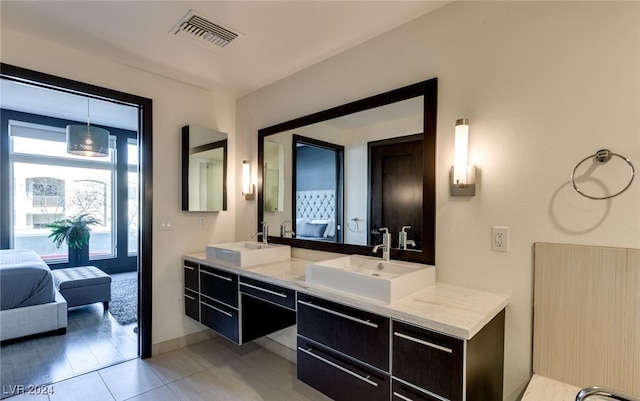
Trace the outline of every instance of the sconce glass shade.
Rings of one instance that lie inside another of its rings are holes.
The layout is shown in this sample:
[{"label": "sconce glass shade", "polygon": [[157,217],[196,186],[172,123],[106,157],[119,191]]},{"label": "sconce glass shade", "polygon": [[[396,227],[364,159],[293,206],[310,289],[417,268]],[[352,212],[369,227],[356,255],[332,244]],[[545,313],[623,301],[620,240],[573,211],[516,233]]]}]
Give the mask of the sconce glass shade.
[{"label": "sconce glass shade", "polygon": [[66,130],[67,153],[88,157],[107,157],[109,154],[109,131],[100,128],[88,125],[67,125]]},{"label": "sconce glass shade", "polygon": [[468,148],[469,124],[469,119],[459,119],[456,121],[455,132],[455,142],[454,147],[455,151],[454,158],[454,167],[453,182],[456,184],[464,184],[468,183],[467,170]]},{"label": "sconce glass shade", "polygon": [[251,180],[251,169],[250,162],[244,159],[242,166],[242,195],[244,195],[247,200],[253,199],[253,186]]},{"label": "sconce glass shade", "polygon": [[451,196],[475,196],[475,165],[468,165],[468,149],[469,127],[469,120],[465,118],[456,120],[454,143],[454,164],[451,170],[450,179],[450,190]]}]

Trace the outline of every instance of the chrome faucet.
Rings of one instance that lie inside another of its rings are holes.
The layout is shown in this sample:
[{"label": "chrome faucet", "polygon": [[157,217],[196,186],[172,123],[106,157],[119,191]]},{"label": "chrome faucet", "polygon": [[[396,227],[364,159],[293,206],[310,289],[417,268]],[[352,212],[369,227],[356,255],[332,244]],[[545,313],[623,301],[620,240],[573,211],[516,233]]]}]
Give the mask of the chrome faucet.
[{"label": "chrome faucet", "polygon": [[372,251],[375,253],[381,248],[383,252],[382,255],[383,260],[388,261],[390,260],[390,251],[391,239],[391,235],[386,227],[377,229],[382,233],[383,239],[382,244],[375,245]]},{"label": "chrome faucet", "polygon": [[292,230],[287,230],[286,228],[286,224],[292,222],[289,220],[284,220],[281,222],[280,229],[280,237],[284,237],[289,233],[293,235],[291,236],[295,235],[295,232]]},{"label": "chrome faucet", "polygon": [[399,245],[399,249],[406,250],[408,245],[415,247],[416,245],[414,240],[408,240],[407,238],[407,234],[405,230],[407,230],[411,228],[411,226],[403,226],[399,234],[399,239],[398,243]]},{"label": "chrome faucet", "polygon": [[260,232],[253,233],[251,236],[252,239],[258,235],[261,235],[263,244],[268,244],[268,226],[266,222],[262,221],[261,223],[262,227],[262,231]]},{"label": "chrome faucet", "polygon": [[576,401],[585,401],[593,396],[597,397],[596,399],[610,400],[629,401],[636,401],[640,400],[640,399],[628,394],[623,393],[616,390],[605,387],[589,387],[583,389],[578,393],[576,397]]}]

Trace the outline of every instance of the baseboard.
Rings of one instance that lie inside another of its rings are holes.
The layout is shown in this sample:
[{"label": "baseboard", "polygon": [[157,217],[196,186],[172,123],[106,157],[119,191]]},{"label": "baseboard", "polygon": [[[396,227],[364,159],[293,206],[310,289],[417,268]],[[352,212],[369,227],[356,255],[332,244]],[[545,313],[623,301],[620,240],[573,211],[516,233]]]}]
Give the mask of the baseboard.
[{"label": "baseboard", "polygon": [[214,331],[208,330],[198,332],[194,333],[181,337],[159,343],[152,345],[152,356],[154,356],[172,351],[201,342],[206,341],[218,335],[213,332]]}]

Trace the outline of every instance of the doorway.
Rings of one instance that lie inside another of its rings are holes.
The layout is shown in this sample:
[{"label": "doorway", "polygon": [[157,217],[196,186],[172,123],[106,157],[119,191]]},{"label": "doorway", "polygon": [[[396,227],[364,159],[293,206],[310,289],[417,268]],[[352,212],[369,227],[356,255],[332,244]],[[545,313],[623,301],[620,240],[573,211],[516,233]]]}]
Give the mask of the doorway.
[{"label": "doorway", "polygon": [[[0,78],[14,82],[81,96],[91,99],[129,106],[135,108],[137,115],[137,183],[138,191],[136,211],[139,223],[135,228],[137,236],[135,247],[137,251],[137,259],[135,276],[137,283],[137,309],[138,313],[135,336],[137,340],[136,356],[146,358],[151,356],[152,273],[151,265],[152,245],[152,103],[151,99],[46,74],[2,63],[0,67]],[[11,200],[4,190],[0,200],[0,248],[5,249],[10,248],[10,234],[12,217]],[[11,178],[8,158],[4,157],[0,160],[1,165],[0,182],[11,182]],[[3,135],[0,144],[3,149],[8,149],[8,135]],[[103,307],[98,304],[91,307]]]}]

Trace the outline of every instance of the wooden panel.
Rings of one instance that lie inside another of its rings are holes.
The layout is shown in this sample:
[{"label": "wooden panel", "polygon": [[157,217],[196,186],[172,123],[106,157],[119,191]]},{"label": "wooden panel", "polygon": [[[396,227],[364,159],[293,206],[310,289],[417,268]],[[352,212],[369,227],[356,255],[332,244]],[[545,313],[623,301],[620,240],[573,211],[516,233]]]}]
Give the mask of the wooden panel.
[{"label": "wooden panel", "polygon": [[638,334],[638,304],[640,300],[640,273],[637,262],[628,265],[628,249],[537,243],[535,248],[534,295],[534,340],[533,371],[539,374],[580,387],[597,385],[606,386],[637,395],[640,377],[637,360],[640,353]]},{"label": "wooden panel", "polygon": [[635,326],[631,335],[634,342],[632,350],[632,356],[634,356],[633,369],[633,373],[632,375],[635,379],[632,385],[631,393],[637,396],[640,396],[640,250],[636,249],[630,249],[628,252],[628,267],[630,270],[630,281],[635,281],[635,302],[633,305],[635,308],[635,312],[632,316],[632,322],[635,322]]}]

